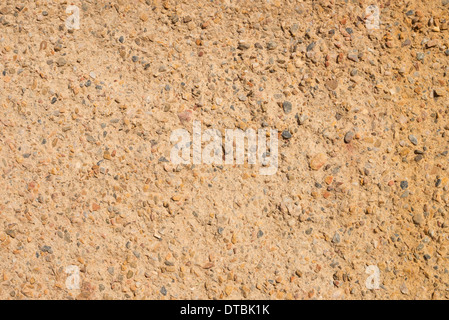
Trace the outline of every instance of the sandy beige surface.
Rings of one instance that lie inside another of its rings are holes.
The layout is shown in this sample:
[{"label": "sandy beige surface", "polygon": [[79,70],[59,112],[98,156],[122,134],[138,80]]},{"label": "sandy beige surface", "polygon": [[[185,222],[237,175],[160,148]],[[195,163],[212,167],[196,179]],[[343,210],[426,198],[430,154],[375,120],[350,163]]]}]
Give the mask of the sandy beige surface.
[{"label": "sandy beige surface", "polygon": [[[32,1],[0,0],[0,299],[448,299],[448,272],[448,160],[449,0],[413,1],[312,0],[296,1],[172,1],[140,0]],[[279,169],[273,176],[260,176],[258,165],[175,165],[170,162],[170,132],[181,127],[191,131],[194,120],[201,121],[203,129],[272,128],[279,131]],[[365,8],[372,3],[380,7],[380,29],[367,30]],[[80,7],[80,30],[68,30],[65,25],[69,3]],[[380,268],[380,287],[369,290],[366,285],[368,266]],[[66,285],[69,265],[80,269],[80,289],[70,289]]]}]

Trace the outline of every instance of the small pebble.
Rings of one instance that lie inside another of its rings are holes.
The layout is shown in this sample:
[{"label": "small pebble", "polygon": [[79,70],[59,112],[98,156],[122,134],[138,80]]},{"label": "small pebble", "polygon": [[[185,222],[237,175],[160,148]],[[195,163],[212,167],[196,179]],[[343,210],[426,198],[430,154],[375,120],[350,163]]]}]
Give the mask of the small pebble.
[{"label": "small pebble", "polygon": [[287,101],[284,101],[283,104],[283,109],[286,114],[289,114],[292,110],[292,106],[291,102]]},{"label": "small pebble", "polygon": [[409,135],[409,137],[408,137],[410,141],[413,145],[417,145],[418,143],[418,142],[417,138],[413,135]]},{"label": "small pebble", "polygon": [[290,132],[288,130],[284,130],[282,133],[282,137],[285,139],[290,139],[292,136]]},{"label": "small pebble", "polygon": [[353,139],[355,134],[354,133],[353,131],[350,131],[346,133],[344,138],[344,142],[346,143],[350,143]]},{"label": "small pebble", "polygon": [[400,184],[401,189],[405,190],[406,189],[408,188],[408,181],[401,181]]}]

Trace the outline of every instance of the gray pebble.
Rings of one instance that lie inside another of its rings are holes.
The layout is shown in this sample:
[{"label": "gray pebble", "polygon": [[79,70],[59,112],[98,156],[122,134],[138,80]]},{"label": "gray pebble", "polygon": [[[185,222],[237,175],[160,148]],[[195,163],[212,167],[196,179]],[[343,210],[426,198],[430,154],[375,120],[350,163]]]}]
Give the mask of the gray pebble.
[{"label": "gray pebble", "polygon": [[277,47],[277,43],[273,41],[271,41],[267,43],[267,49],[269,50],[273,50]]},{"label": "gray pebble", "polygon": [[288,130],[284,130],[282,133],[282,137],[285,139],[290,139],[292,136],[290,132]]},{"label": "gray pebble", "polygon": [[354,136],[354,132],[350,131],[346,133],[344,138],[344,142],[346,143],[350,143],[353,140]]},{"label": "gray pebble", "polygon": [[333,237],[332,240],[333,243],[336,244],[340,243],[340,236],[338,232],[336,232]]},{"label": "gray pebble", "polygon": [[316,42],[313,42],[307,46],[306,51],[308,52],[313,50],[316,44]]},{"label": "gray pebble", "polygon": [[354,54],[348,54],[348,59],[355,62],[359,62],[359,58],[358,55]]},{"label": "gray pebble", "polygon": [[409,137],[408,137],[410,141],[413,145],[417,145],[418,143],[418,142],[417,138],[413,135],[409,135]]},{"label": "gray pebble", "polygon": [[292,110],[292,106],[291,102],[287,101],[284,101],[283,104],[283,109],[286,114],[290,113]]},{"label": "gray pebble", "polygon": [[50,254],[54,253],[53,252],[51,247],[46,245],[44,245],[41,249],[42,252],[46,252]]}]

